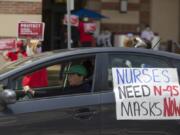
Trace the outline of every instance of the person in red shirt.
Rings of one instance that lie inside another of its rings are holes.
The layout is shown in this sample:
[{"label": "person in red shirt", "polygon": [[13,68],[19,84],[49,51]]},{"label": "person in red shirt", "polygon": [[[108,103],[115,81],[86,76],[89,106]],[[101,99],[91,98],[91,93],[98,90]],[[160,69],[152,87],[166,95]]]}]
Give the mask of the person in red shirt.
[{"label": "person in red shirt", "polygon": [[[46,68],[43,68],[39,70],[25,76],[24,77],[22,81],[22,85],[25,92],[26,92],[34,88],[37,88],[44,87],[48,86],[48,77]],[[27,45],[27,52],[28,56],[30,56],[40,53],[39,49],[40,50],[42,50],[38,48],[42,46],[40,46],[40,41],[36,40],[31,40]]]},{"label": "person in red shirt", "polygon": [[23,79],[22,83],[24,87],[29,86],[31,88],[45,87],[48,86],[47,74],[47,70],[44,68],[40,70],[39,70],[25,76]]},{"label": "person in red shirt", "polygon": [[85,23],[87,22],[80,21],[79,24],[79,29],[80,41],[81,47],[92,47],[93,45],[94,40],[95,40],[92,34],[85,32],[84,26],[84,22]]},{"label": "person in red shirt", "polygon": [[5,54],[7,59],[7,60],[14,61],[18,60],[19,58],[23,58],[27,57],[27,55],[25,49],[25,48],[22,41],[20,40],[16,42],[16,47],[15,51],[9,51]]}]

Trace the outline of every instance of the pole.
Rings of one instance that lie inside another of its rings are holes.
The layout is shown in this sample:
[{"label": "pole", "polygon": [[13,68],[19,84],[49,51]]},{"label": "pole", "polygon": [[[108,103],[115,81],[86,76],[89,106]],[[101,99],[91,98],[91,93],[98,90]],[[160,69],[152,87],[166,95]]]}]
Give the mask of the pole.
[{"label": "pole", "polygon": [[68,49],[72,48],[71,47],[71,24],[70,20],[71,12],[70,13],[71,9],[71,0],[67,0],[67,35],[68,45]]}]

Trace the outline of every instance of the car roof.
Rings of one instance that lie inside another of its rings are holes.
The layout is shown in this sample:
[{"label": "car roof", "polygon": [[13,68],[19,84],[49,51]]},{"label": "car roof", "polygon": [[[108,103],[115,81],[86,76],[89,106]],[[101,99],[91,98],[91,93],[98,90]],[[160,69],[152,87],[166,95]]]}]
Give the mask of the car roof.
[{"label": "car roof", "polygon": [[[63,50],[54,51],[55,54],[62,55],[71,55],[80,54],[97,53],[108,53],[123,52],[140,53],[151,54],[156,55],[160,55],[165,57],[169,57],[176,58],[177,60],[178,56],[180,59],[180,55],[179,54],[163,51],[156,50],[150,49],[136,48],[132,48],[116,47],[95,47],[93,48],[79,48],[65,49],[62,51]],[[61,52],[61,54],[58,53]]]},{"label": "car roof", "polygon": [[[20,67],[23,68],[31,67],[42,63],[46,61],[50,61],[57,58],[64,57],[72,56],[76,55],[89,54],[106,53],[127,53],[133,53],[138,54],[142,53],[145,54],[161,56],[168,57],[180,60],[180,55],[178,54],[161,51],[155,51],[150,49],[134,48],[113,47],[96,47],[92,48],[78,48],[64,49],[52,51],[47,52],[37,55],[21,60],[19,60],[8,67],[12,66],[16,67],[16,65],[24,65]],[[21,70],[18,68],[13,68],[13,70],[9,70],[8,72],[10,73],[4,74],[5,75],[0,74],[0,79],[2,79],[9,76],[15,72],[17,72]],[[0,69],[3,70],[3,68]],[[1,70],[0,72],[1,74]]]},{"label": "car roof", "polygon": [[169,58],[180,59],[180,55],[178,54],[173,53],[169,52],[154,50],[150,49],[136,48],[132,48],[114,47],[95,47],[87,48],[83,47],[85,48],[78,48],[64,49],[58,50],[42,53],[40,55],[36,55],[32,57],[32,61],[33,59],[35,60],[40,59],[41,62],[57,58],[62,57],[72,56],[75,55],[90,54],[107,53],[128,53],[141,54],[145,54],[161,56]]}]

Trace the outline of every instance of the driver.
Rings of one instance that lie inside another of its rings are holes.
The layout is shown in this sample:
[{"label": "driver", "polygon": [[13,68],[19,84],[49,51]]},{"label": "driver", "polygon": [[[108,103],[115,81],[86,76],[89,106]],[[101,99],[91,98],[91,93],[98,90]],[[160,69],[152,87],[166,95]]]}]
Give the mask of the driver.
[{"label": "driver", "polygon": [[89,83],[86,81],[86,77],[88,73],[86,68],[82,65],[72,65],[69,70],[64,72],[67,76],[68,84],[69,85],[62,90],[57,89],[53,90],[45,91],[36,91],[32,89],[28,89],[26,92],[31,94],[33,98],[34,97],[43,97],[52,96],[68,94],[82,93],[89,92],[91,91],[91,87]]},{"label": "driver", "polygon": [[89,92],[91,87],[90,88],[90,84],[86,83],[84,83],[88,73],[87,74],[87,69],[82,65],[75,65],[71,66],[69,70],[64,73],[67,74],[68,74],[68,78],[69,88],[68,87],[66,88],[68,92],[69,91],[71,93],[76,93]]}]

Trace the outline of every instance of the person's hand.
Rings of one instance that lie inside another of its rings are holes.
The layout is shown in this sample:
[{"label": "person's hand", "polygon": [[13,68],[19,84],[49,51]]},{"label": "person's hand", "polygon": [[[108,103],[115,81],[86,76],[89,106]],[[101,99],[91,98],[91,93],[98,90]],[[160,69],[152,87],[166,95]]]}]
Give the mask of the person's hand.
[{"label": "person's hand", "polygon": [[32,89],[27,85],[28,86],[25,86],[24,85],[23,90],[25,94],[30,93],[32,95],[36,94],[34,93],[36,92]]}]

